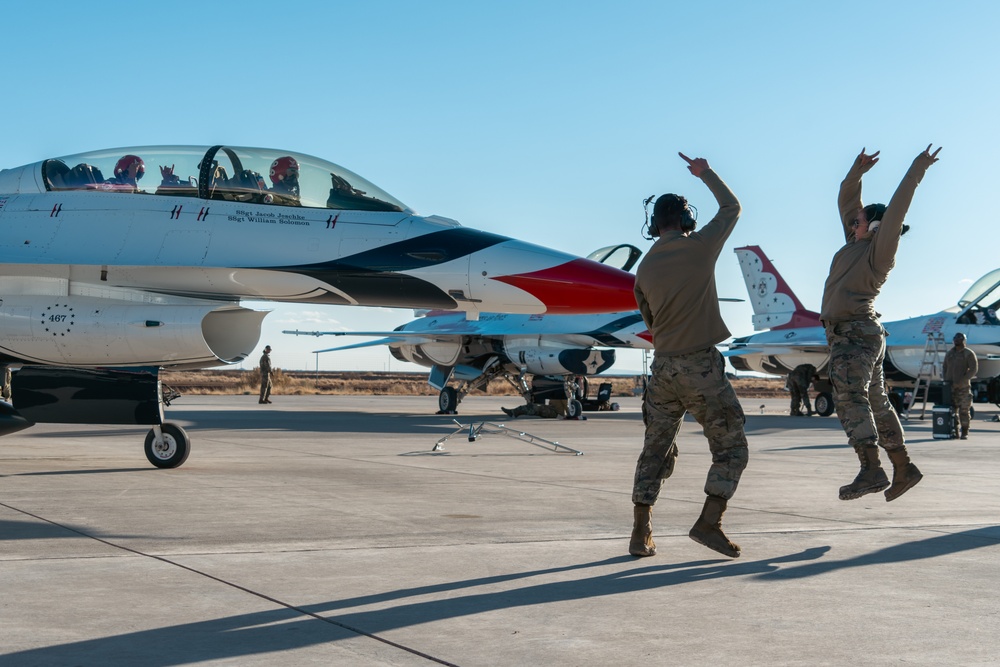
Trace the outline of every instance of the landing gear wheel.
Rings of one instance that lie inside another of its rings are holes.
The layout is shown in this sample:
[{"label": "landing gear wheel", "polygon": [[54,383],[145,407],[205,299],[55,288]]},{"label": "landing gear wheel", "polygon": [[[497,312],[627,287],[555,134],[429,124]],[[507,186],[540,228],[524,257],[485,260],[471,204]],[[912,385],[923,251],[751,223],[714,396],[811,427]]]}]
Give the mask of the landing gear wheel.
[{"label": "landing gear wheel", "polygon": [[156,429],[151,429],[145,439],[144,449],[148,461],[157,468],[177,468],[185,462],[190,452],[190,438],[182,428],[172,423],[163,423],[160,427],[163,436],[158,440],[156,436]]},{"label": "landing gear wheel", "polygon": [[458,400],[456,388],[446,386],[439,392],[439,411],[443,414],[453,414],[457,413]]},{"label": "landing gear wheel", "polygon": [[834,403],[832,395],[828,392],[822,392],[816,396],[814,403],[814,407],[817,414],[824,417],[829,416],[834,412]]},{"label": "landing gear wheel", "polygon": [[567,419],[578,419],[582,415],[583,409],[581,402],[575,399],[568,401],[567,408]]}]

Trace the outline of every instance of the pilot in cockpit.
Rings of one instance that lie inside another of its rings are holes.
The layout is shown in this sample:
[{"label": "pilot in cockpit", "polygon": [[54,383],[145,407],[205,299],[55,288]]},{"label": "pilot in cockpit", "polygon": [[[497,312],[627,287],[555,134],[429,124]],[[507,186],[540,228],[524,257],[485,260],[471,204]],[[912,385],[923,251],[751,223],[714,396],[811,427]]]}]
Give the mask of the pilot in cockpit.
[{"label": "pilot in cockpit", "polygon": [[161,186],[166,187],[172,186],[175,187],[180,186],[182,182],[180,178],[174,173],[175,169],[175,165],[173,164],[169,167],[162,165],[160,166],[161,178]]},{"label": "pilot in cockpit", "polygon": [[299,166],[297,160],[290,156],[283,156],[274,160],[270,166],[269,175],[272,185],[268,192],[273,193],[273,203],[288,205],[300,205],[299,173]]},{"label": "pilot in cockpit", "polygon": [[128,154],[118,160],[114,169],[114,176],[100,185],[100,188],[111,191],[132,193],[139,192],[138,181],[144,176],[145,170],[144,161],[136,155]]}]

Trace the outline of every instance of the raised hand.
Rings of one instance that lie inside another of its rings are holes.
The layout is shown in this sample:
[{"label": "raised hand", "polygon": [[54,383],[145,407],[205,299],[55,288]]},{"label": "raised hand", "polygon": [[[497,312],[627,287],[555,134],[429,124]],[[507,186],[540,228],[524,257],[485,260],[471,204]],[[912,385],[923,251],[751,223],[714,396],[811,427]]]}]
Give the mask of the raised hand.
[{"label": "raised hand", "polygon": [[915,158],[914,162],[923,164],[925,168],[926,168],[938,161],[937,156],[941,149],[941,146],[932,153],[930,152],[932,144],[929,144],[927,148]]},{"label": "raised hand", "polygon": [[692,159],[679,152],[679,156],[688,163],[688,169],[695,177],[700,177],[704,171],[711,169],[706,159],[702,158],[696,158]]},{"label": "raised hand", "polygon": [[865,153],[866,148],[863,148],[858,157],[856,162],[864,174],[871,169],[878,160],[879,151],[869,155]]}]

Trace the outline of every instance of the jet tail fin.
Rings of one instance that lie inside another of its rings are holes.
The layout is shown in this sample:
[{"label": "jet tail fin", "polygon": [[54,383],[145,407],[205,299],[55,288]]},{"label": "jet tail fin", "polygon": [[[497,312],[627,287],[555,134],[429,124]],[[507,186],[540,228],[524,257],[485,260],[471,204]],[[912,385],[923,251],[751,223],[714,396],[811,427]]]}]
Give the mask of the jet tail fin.
[{"label": "jet tail fin", "polygon": [[756,331],[772,329],[784,329],[820,326],[819,314],[813,311],[806,310],[759,246],[748,246],[735,249],[742,269],[749,297],[754,310],[753,325]]}]

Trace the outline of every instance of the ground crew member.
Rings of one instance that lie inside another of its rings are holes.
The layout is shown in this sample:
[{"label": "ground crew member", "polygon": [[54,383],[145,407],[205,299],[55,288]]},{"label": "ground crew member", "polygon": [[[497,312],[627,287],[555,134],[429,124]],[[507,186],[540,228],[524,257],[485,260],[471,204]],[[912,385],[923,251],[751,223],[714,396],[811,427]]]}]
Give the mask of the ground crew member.
[{"label": "ground crew member", "polygon": [[550,405],[530,402],[512,409],[501,407],[501,410],[510,418],[515,419],[521,416],[535,416],[543,418],[557,418],[565,413],[565,410],[560,410]]},{"label": "ground crew member", "polygon": [[732,497],[749,458],[742,409],[725,373],[724,360],[714,345],[730,337],[719,309],[714,272],[715,263],[741,212],[737,198],[703,158],[691,159],[681,154],[691,173],[706,184],[719,203],[719,213],[700,231],[696,231],[695,213],[683,197],[669,193],[657,198],[649,225],[649,234],[657,239],[637,269],[635,291],[637,303],[654,343],[655,353],[651,377],[644,392],[643,413],[646,428],[643,449],[637,462],[633,489],[634,525],[628,551],[634,556],[652,556],[657,552],[652,538],[651,511],[664,481],[671,476],[678,453],[676,438],[686,411],[690,411],[705,431],[713,458],[705,487],[706,499],[701,515],[688,534],[693,540],[730,557],[738,557],[741,549],[721,531],[721,521],[728,499]]},{"label": "ground crew member", "polygon": [[957,411],[961,428],[960,439],[967,439],[970,425],[970,410],[973,398],[971,387],[971,380],[978,372],[978,362],[975,352],[966,347],[966,335],[960,332],[953,337],[954,347],[949,350],[945,356],[942,375],[945,382],[950,383],[953,409]]},{"label": "ground crew member", "polygon": [[[874,301],[893,267],[900,237],[904,231],[903,222],[916,188],[929,166],[936,162],[940,147],[931,155],[930,146],[914,160],[888,204],[862,205],[862,178],[878,161],[878,151],[870,155],[861,150],[841,185],[838,202],[846,243],[834,256],[823,295],[821,317],[831,349],[830,374],[838,417],[862,465],[853,483],[840,487],[839,498],[848,500],[885,489],[886,501],[893,500],[918,483],[923,476],[907,455],[901,423],[886,394],[883,367],[886,333],[874,308]],[[877,446],[882,446],[894,466],[891,486],[880,464]]]},{"label": "ground crew member", "polygon": [[269,345],[265,347],[259,363],[260,377],[260,393],[259,404],[268,404],[272,403],[269,398],[272,386],[271,376],[272,370],[270,356],[271,349]]},{"label": "ground crew member", "polygon": [[791,396],[791,401],[790,414],[794,416],[799,416],[803,415],[801,408],[804,403],[806,410],[805,416],[811,416],[813,412],[810,401],[808,390],[816,370],[815,367],[809,364],[803,364],[795,368],[788,376],[788,384]]}]

